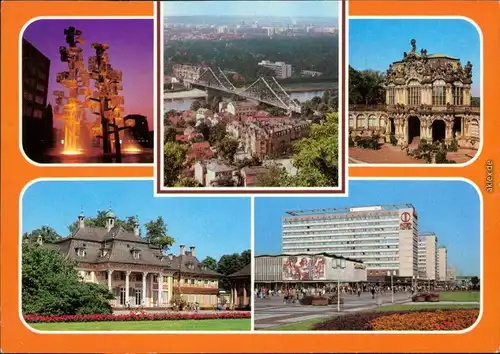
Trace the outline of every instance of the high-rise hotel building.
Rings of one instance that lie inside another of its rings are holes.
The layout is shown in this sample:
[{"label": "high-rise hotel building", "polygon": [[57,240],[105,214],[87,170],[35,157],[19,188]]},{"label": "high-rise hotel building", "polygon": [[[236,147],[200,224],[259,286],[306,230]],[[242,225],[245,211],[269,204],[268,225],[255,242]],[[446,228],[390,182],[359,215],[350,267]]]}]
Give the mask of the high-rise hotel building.
[{"label": "high-rise hotel building", "polygon": [[400,277],[415,277],[418,273],[418,215],[413,205],[409,204],[325,209],[298,211],[289,211],[282,221],[282,251],[286,254],[308,253],[309,254],[328,253],[360,260],[366,265],[368,277],[381,277],[390,274]]},{"label": "high-rise hotel building", "polygon": [[418,273],[419,279],[424,280],[438,280],[438,239],[435,233],[431,232],[425,233],[419,233],[418,250]]},{"label": "high-rise hotel building", "polygon": [[442,281],[447,281],[447,271],[448,267],[447,252],[447,248],[445,247],[440,247],[438,248],[437,263],[437,280]]}]

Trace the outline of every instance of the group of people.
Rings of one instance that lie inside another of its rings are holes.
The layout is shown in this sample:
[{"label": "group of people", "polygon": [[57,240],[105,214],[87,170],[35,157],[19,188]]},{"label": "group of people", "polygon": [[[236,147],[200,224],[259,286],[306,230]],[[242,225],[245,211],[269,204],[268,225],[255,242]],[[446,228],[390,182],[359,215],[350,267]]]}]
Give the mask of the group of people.
[{"label": "group of people", "polygon": [[200,310],[200,306],[198,302],[194,302],[196,303],[187,303],[185,307],[185,310],[188,312],[199,312]]}]

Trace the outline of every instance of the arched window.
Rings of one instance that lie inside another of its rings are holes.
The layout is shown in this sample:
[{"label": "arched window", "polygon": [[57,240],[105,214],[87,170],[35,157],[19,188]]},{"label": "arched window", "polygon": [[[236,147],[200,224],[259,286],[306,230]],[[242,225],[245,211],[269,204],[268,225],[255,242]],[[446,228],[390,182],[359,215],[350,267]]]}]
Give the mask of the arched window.
[{"label": "arched window", "polygon": [[408,101],[407,99],[407,104],[411,106],[417,106],[421,104],[421,89],[420,84],[417,80],[413,80],[408,83],[407,95]]},{"label": "arched window", "polygon": [[368,120],[368,128],[373,129],[374,129],[378,128],[377,119],[375,116],[371,115]]},{"label": "arched window", "polygon": [[461,82],[460,84],[456,83],[453,88],[453,104],[458,106],[462,106],[464,101],[464,97],[463,88]]},{"label": "arched window", "polygon": [[357,128],[367,128],[366,116],[361,115],[357,117]]},{"label": "arched window", "polygon": [[395,88],[393,87],[389,87],[388,90],[388,105],[395,105]]},{"label": "arched window", "polygon": [[447,102],[446,101],[446,85],[444,81],[443,80],[439,80],[434,82],[433,87],[432,104],[436,106],[445,106]]},{"label": "arched window", "polygon": [[471,136],[474,137],[479,138],[479,122],[475,119],[474,118],[471,122],[470,129]]}]

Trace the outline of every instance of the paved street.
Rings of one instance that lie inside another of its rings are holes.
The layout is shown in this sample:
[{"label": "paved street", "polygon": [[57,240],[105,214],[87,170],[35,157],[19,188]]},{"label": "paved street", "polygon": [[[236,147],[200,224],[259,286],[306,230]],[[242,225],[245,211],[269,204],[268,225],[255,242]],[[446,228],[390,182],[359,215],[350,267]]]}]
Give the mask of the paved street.
[{"label": "paved street", "polygon": [[[388,145],[384,145],[378,150],[365,149],[354,147],[349,147],[349,163],[376,163],[378,164],[389,163],[420,164],[425,164],[425,161],[415,159],[407,155],[405,151],[401,150],[401,148]],[[477,152],[477,151],[470,149],[461,149],[456,152],[448,152],[447,157],[448,159],[456,161],[458,163],[464,163],[470,160]]]},{"label": "paved street", "polygon": [[[255,329],[260,330],[290,324],[297,322],[326,317],[330,317],[338,314],[336,305],[322,306],[305,306],[298,304],[283,304],[283,296],[279,295],[266,299],[255,298]],[[383,304],[390,304],[392,300],[390,294],[380,296],[378,301],[371,298],[371,294],[365,293],[359,297],[356,295],[343,295],[344,303],[341,307],[341,313],[347,313],[365,310],[378,306],[377,303],[379,300]],[[410,301],[410,292],[394,293],[395,304],[399,304]]]}]

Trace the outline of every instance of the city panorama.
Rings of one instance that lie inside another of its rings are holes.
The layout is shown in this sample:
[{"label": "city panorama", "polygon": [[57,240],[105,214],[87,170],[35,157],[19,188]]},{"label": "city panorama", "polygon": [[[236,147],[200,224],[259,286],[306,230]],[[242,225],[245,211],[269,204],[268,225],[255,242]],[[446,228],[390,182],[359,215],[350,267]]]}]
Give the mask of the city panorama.
[{"label": "city panorama", "polygon": [[[414,20],[353,20],[351,51],[349,74],[349,151],[350,163],[404,163],[408,164],[437,163],[465,163],[474,157],[480,147],[481,124],[479,86],[479,69],[473,70],[475,65],[479,65],[479,42],[477,32],[473,26],[464,21],[446,21],[433,31],[433,21],[425,20],[428,28],[420,28],[418,23],[413,26]],[[375,32],[380,34],[377,44],[389,39],[389,29],[399,33],[394,43],[406,41],[407,47],[401,47],[402,55],[386,62],[384,71],[378,69],[394,50],[384,52],[374,59],[374,69],[370,68],[370,64],[363,64],[362,46],[366,46],[362,40],[368,35],[364,32],[382,22]],[[456,44],[456,40],[445,45],[446,37],[440,36],[438,41],[430,40],[434,32],[442,31],[445,26],[455,37],[463,26],[475,34],[476,42],[471,48],[466,45],[470,35]],[[426,46],[432,46],[433,51],[428,51]],[[420,36],[407,37],[411,34]]]},{"label": "city panorama", "polygon": [[339,187],[339,173],[338,58],[339,52],[338,27],[338,3],[329,1],[282,1],[248,2],[197,2],[196,11],[191,3],[173,1],[163,4],[164,32],[164,140],[163,181],[164,187]]}]

